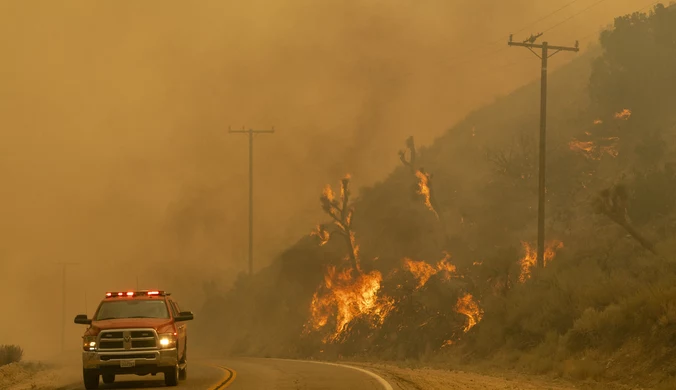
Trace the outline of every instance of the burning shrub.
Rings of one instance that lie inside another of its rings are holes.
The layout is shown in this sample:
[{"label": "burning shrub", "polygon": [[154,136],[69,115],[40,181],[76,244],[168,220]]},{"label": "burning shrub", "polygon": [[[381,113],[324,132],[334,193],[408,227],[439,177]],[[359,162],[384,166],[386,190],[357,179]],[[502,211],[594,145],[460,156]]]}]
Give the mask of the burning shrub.
[{"label": "burning shrub", "polygon": [[7,365],[7,364],[20,362],[23,356],[23,351],[21,347],[17,345],[0,345],[0,366]]},{"label": "burning shrub", "polygon": [[324,290],[321,294],[317,291],[312,298],[310,323],[308,329],[312,331],[317,331],[325,327],[331,321],[335,324],[332,332],[324,338],[324,342],[331,342],[340,341],[354,319],[368,318],[373,327],[381,324],[392,308],[393,302],[389,297],[379,295],[382,277],[378,271],[373,271],[369,273],[365,273],[358,269],[347,268],[340,272],[333,266],[327,270],[325,279]]},{"label": "burning shrub", "polygon": [[[518,280],[522,283],[531,277],[531,270],[537,263],[537,250],[527,242],[522,241],[522,245],[525,253],[523,258],[520,261],[521,273]],[[544,254],[544,266],[556,256],[556,251],[563,248],[563,243],[557,240],[553,240],[546,243]]]}]

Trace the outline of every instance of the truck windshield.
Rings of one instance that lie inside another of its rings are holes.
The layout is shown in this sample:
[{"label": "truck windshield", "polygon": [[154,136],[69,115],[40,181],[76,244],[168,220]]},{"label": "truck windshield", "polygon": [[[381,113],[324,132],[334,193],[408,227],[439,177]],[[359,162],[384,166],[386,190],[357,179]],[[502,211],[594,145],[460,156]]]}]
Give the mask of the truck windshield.
[{"label": "truck windshield", "polygon": [[167,307],[164,301],[152,300],[123,300],[125,301],[103,302],[101,305],[96,316],[95,320],[119,319],[130,318],[169,318]]}]

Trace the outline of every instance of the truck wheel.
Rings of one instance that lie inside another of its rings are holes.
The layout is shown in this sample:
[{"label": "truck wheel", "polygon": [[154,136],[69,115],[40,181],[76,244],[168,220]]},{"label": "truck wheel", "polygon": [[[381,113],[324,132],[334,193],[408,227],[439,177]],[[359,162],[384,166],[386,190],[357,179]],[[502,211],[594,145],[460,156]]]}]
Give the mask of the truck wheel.
[{"label": "truck wheel", "polygon": [[93,390],[98,389],[99,385],[99,373],[95,370],[91,370],[83,369],[83,379],[85,387],[85,389],[89,390]]},{"label": "truck wheel", "polygon": [[187,367],[188,369],[187,360],[187,339],[184,348],[183,358],[181,359],[181,363],[183,363],[183,368],[179,370],[179,380],[186,380],[187,378]]},{"label": "truck wheel", "polygon": [[103,374],[102,377],[103,383],[108,384],[114,383],[115,379],[115,374]]},{"label": "truck wheel", "polygon": [[175,366],[171,368],[166,370],[164,373],[165,385],[168,386],[176,386],[178,385],[179,377],[179,367],[177,363]]}]

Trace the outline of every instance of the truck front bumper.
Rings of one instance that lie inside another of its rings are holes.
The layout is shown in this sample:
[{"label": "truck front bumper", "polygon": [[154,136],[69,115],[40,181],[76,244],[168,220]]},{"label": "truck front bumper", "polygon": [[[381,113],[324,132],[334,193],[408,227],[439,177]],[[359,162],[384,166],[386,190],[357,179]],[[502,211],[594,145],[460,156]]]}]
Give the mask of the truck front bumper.
[{"label": "truck front bumper", "polygon": [[[138,351],[103,352],[93,351],[87,351],[82,354],[83,369],[88,370],[100,370],[101,372],[120,373],[156,373],[168,368],[175,367],[178,363],[178,353],[176,348],[170,349]],[[129,366],[132,361],[133,365]]]}]

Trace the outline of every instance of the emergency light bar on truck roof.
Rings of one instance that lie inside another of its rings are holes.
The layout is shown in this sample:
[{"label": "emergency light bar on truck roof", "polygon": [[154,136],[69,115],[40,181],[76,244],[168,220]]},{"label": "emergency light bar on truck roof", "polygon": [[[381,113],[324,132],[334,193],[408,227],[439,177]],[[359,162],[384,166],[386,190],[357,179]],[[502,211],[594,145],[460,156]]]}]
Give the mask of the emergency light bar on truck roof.
[{"label": "emergency light bar on truck roof", "polygon": [[106,292],[106,298],[126,297],[143,296],[167,296],[171,294],[161,290],[143,290],[139,291],[115,292]]}]

